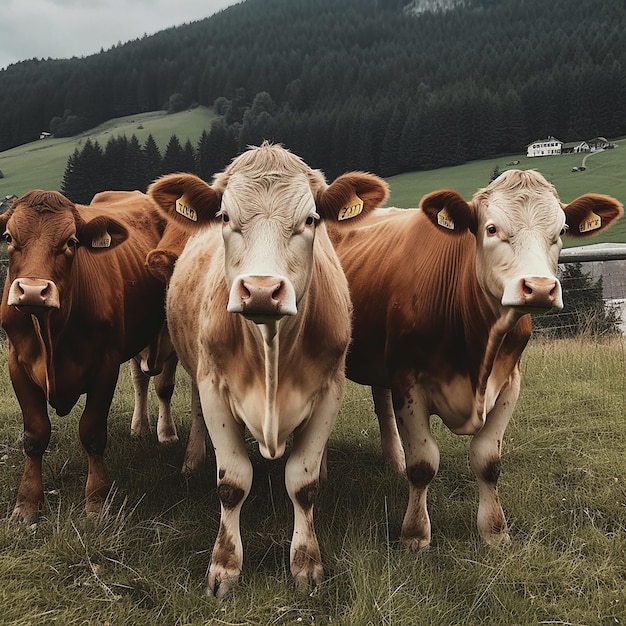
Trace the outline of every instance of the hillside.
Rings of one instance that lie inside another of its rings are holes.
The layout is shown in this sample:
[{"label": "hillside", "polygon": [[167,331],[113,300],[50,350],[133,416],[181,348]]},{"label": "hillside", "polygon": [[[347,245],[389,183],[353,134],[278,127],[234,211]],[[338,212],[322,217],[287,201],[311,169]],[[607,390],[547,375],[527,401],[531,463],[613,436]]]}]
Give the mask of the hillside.
[{"label": "hillside", "polygon": [[[569,154],[551,157],[529,158],[522,154],[473,161],[462,165],[431,170],[410,172],[386,178],[392,191],[388,205],[406,208],[417,206],[422,195],[439,188],[453,188],[469,200],[477,189],[487,185],[495,168],[502,170],[512,167],[538,170],[555,185],[563,202],[568,202],[582,194],[591,192],[612,195],[626,205],[626,139],[617,140],[618,148],[592,154]],[[161,111],[111,120],[75,138],[40,140],[0,153],[0,168],[6,175],[0,181],[0,198],[13,193],[17,195],[34,188],[59,189],[67,160],[74,150],[88,139],[105,144],[111,136],[135,134],[142,143],[151,133],[162,151],[173,133],[184,141],[188,138],[194,143],[201,134],[216,118],[213,112],[203,107],[167,116]],[[592,242],[626,242],[626,218]],[[573,172],[572,168],[580,165],[585,158],[586,171]],[[565,238],[565,246],[574,245]]]},{"label": "hillside", "polygon": [[169,115],[162,111],[133,115],[110,120],[75,137],[67,138],[38,140],[0,153],[0,169],[5,177],[0,179],[0,198],[10,194],[20,195],[33,188],[60,189],[62,178],[69,156],[89,139],[103,147],[111,137],[135,135],[142,145],[151,134],[161,151],[164,151],[170,137],[175,134],[183,144],[188,139],[195,145],[203,130],[208,129],[216,117],[212,111],[204,106]]},{"label": "hillside", "polygon": [[70,110],[75,123],[87,129],[112,118],[161,109],[181,110],[195,103],[209,108],[218,102],[225,109],[224,124],[236,131],[239,148],[266,137],[286,143],[313,165],[333,175],[352,166],[389,176],[409,171],[432,169],[523,151],[528,143],[551,134],[565,142],[597,136],[616,137],[626,134],[626,86],[622,68],[626,66],[626,16],[622,0],[588,0],[582,4],[563,0],[467,0],[447,10],[403,11],[409,0],[247,0],[207,19],[119,45],[103,53],[80,59],[21,62],[0,72],[0,151],[34,140],[57,118]]}]

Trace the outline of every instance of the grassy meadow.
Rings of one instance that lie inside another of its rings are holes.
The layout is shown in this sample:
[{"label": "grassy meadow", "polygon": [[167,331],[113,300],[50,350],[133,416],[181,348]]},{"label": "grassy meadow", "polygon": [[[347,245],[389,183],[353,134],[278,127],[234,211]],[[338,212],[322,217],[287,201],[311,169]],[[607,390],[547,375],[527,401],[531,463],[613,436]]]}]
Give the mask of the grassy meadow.
[{"label": "grassy meadow", "polygon": [[[39,624],[198,625],[332,624],[346,626],[484,625],[569,624],[592,626],[626,623],[626,345],[623,339],[545,341],[535,337],[524,355],[522,395],[505,437],[500,493],[511,531],[512,545],[501,550],[483,546],[476,531],[477,487],[467,459],[468,438],[452,435],[433,417],[433,430],[441,448],[441,466],[428,494],[434,541],[428,550],[415,554],[401,548],[398,539],[407,498],[407,479],[382,466],[377,426],[368,389],[350,382],[328,449],[329,479],[320,492],[315,517],[326,573],[325,583],[309,594],[298,593],[291,582],[288,563],[293,511],[284,487],[284,461],[265,462],[251,440],[249,447],[255,470],[253,489],[241,512],[245,570],[233,596],[222,602],[200,596],[220,518],[213,460],[196,476],[184,480],[179,473],[184,444],[161,448],[154,440],[135,440],[128,436],[133,405],[129,371],[124,367],[110,414],[107,460],[113,487],[106,514],[99,520],[87,518],[82,511],[86,461],[77,439],[78,406],[67,419],[53,416],[53,437],[44,465],[45,508],[40,523],[28,529],[8,522],[22,468],[21,419],[6,371],[6,340],[0,344],[0,522],[0,624],[22,626]],[[173,402],[182,442],[186,441],[189,424],[189,381],[180,369]]]}]

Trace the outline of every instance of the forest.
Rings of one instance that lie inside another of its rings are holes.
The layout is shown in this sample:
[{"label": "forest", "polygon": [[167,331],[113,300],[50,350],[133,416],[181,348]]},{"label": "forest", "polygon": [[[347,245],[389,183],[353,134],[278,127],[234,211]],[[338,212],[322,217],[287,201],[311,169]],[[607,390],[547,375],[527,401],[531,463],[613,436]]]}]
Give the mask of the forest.
[{"label": "forest", "polygon": [[[626,15],[623,0],[588,0],[579,4],[566,0],[463,0],[446,9],[418,11],[419,3],[399,0],[247,0],[208,18],[138,39],[85,58],[24,60],[0,71],[0,151],[36,139],[42,130],[53,129],[56,135],[73,134],[114,117],[159,109],[177,111],[199,104],[213,107],[222,116],[194,147],[196,171],[206,177],[238,151],[265,138],[282,143],[331,177],[347,169],[369,170],[383,176],[464,163],[471,160],[524,151],[528,143],[551,134],[566,142],[598,136],[617,137],[626,134]],[[69,173],[81,165],[69,162]]]}]

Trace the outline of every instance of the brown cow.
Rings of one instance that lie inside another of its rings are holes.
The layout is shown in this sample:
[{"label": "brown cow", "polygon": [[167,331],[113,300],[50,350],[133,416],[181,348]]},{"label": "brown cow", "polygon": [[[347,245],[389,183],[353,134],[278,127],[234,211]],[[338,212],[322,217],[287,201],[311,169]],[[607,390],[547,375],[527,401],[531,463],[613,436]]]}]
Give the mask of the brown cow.
[{"label": "brown cow", "polygon": [[284,454],[287,437],[293,432],[293,445],[285,470],[286,487],[294,508],[294,527],[290,554],[291,572],[298,584],[316,585],[324,578],[320,552],[313,524],[313,510],[324,449],[340,405],[345,382],[344,363],[350,337],[350,304],[347,284],[323,223],[372,211],[387,195],[378,195],[379,180],[359,173],[345,174],[328,186],[320,173],[280,146],[265,144],[239,155],[211,186],[191,175],[169,175],[153,184],[148,191],[167,214],[193,233],[174,269],[167,295],[167,315],[172,339],[180,359],[198,387],[206,425],[215,450],[221,518],[207,579],[207,594],[223,597],[240,577],[243,555],[239,521],[241,508],[252,484],[252,466],[246,450],[245,427],[253,434],[264,457],[275,460]]},{"label": "brown cow", "polygon": [[[412,548],[422,548],[430,543],[431,531],[426,502],[427,488],[438,470],[439,452],[430,430],[430,415],[437,414],[454,433],[473,435],[470,445],[470,464],[479,482],[478,530],[489,545],[510,541],[497,490],[503,435],[516,403],[520,387],[519,360],[531,333],[530,313],[562,308],[561,288],[556,276],[562,233],[580,238],[601,231],[622,215],[623,206],[611,197],[588,194],[562,205],[553,186],[535,171],[510,170],[476,194],[469,204],[455,191],[443,190],[426,195],[418,210],[380,209],[347,232],[333,231],[331,235],[349,283],[354,309],[353,341],[347,360],[347,377],[374,388],[381,433],[393,433],[394,409],[404,448],[409,486],[409,501],[401,531],[401,541]],[[396,466],[404,466],[401,457],[392,460]],[[387,397],[391,389],[393,407]]]},{"label": "brown cow", "polygon": [[51,431],[47,402],[62,416],[68,414],[81,394],[86,394],[86,404],[79,423],[80,440],[88,455],[88,474],[85,490],[87,512],[99,512],[109,489],[103,457],[107,438],[107,418],[121,363],[139,353],[155,336],[164,323],[164,285],[150,274],[145,266],[146,254],[158,242],[163,231],[164,221],[148,197],[138,192],[106,192],[97,195],[89,206],[75,205],[58,192],[35,190],[22,195],[0,219],[8,246],[9,266],[0,312],[2,322],[9,339],[9,368],[11,380],[23,413],[25,466],[13,514],[14,518],[30,522],[36,519],[43,498],[42,475],[42,457],[49,443]]}]

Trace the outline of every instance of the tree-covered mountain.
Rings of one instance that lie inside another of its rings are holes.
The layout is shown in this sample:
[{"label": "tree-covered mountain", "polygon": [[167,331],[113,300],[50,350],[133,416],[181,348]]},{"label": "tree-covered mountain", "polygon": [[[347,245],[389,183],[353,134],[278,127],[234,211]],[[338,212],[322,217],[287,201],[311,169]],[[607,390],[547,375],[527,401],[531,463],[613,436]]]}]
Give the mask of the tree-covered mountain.
[{"label": "tree-covered mountain", "polygon": [[332,175],[346,169],[364,169],[387,175],[410,170],[439,167],[524,149],[526,143],[551,134],[564,141],[626,135],[626,13],[623,0],[462,0],[456,3],[429,3],[433,10],[408,0],[248,0],[207,19],[136,40],[89,57],[66,60],[34,60],[17,63],[0,72],[0,151],[37,138],[41,131],[69,122],[88,127],[113,117],[162,108],[179,109],[196,103],[216,107],[224,118],[210,134],[240,148],[266,138],[282,142],[313,165]]}]

